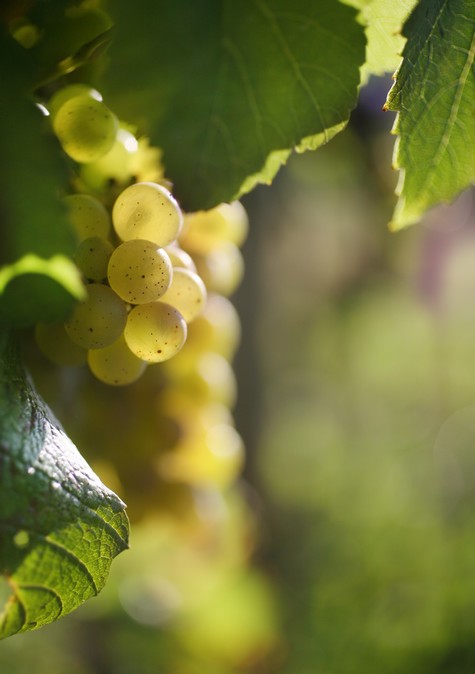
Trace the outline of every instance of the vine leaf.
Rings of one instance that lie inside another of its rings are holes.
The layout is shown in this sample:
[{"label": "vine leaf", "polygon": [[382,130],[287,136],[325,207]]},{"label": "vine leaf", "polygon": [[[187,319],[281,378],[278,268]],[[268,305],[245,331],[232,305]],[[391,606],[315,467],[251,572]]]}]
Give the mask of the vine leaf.
[{"label": "vine leaf", "polygon": [[394,231],[418,221],[425,211],[439,202],[449,202],[475,179],[475,128],[474,117],[475,83],[474,61],[475,53],[475,0],[422,0],[405,24],[404,31],[407,41],[403,54],[403,61],[388,97],[386,108],[399,112],[393,132],[399,135],[396,143],[394,164],[401,170],[397,191],[399,198],[390,226]]},{"label": "vine leaf", "polygon": [[0,99],[0,146],[2,150],[2,160],[0,166],[0,183],[2,187],[0,200],[0,325],[31,325],[40,320],[59,320],[66,317],[75,301],[82,298],[84,291],[79,273],[71,259],[76,243],[73,231],[59,197],[67,191],[68,169],[59,146],[48,126],[48,121],[35,106],[30,91],[33,86],[29,54],[7,35],[0,35],[0,78],[3,84]]},{"label": "vine leaf", "polygon": [[66,614],[100,591],[106,580],[113,557],[127,548],[128,524],[124,503],[100,482],[56,421],[44,402],[39,398],[21,367],[15,350],[3,334],[0,348],[0,638],[40,627]]},{"label": "vine leaf", "polygon": [[342,128],[356,102],[360,66],[364,60],[365,39],[363,27],[356,22],[356,10],[333,0],[310,3],[306,0],[254,0],[244,3],[222,0],[176,1],[144,0],[139,13],[129,0],[118,0],[110,6],[116,26],[116,32],[109,51],[110,63],[103,85],[106,102],[123,118],[135,124],[163,149],[166,175],[174,182],[174,193],[185,210],[205,209],[238,196],[259,180],[269,182],[291,149],[302,144],[311,145],[310,136],[318,139],[312,145],[320,145],[331,138],[331,130]]},{"label": "vine leaf", "polygon": [[393,73],[397,68],[401,60],[401,55],[405,41],[401,32],[404,21],[416,4],[417,0],[399,0],[395,2],[388,2],[388,0],[346,0],[353,6],[361,9],[360,17],[366,27],[367,46],[366,55],[366,61],[362,69],[363,82],[372,74],[381,76],[388,72]]}]

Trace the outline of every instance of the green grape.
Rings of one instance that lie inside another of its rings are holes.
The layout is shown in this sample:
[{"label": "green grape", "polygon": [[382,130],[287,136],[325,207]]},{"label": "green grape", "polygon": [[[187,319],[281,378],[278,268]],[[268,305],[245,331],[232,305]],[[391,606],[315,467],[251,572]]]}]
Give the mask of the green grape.
[{"label": "green grape", "polygon": [[189,269],[192,271],[196,272],[196,266],[191,256],[184,250],[175,243],[174,243],[166,247],[166,251],[169,256],[171,262],[173,267],[180,267]]},{"label": "green grape", "polygon": [[53,128],[65,152],[78,163],[85,163],[94,161],[106,153],[112,146],[116,136],[118,125],[117,119],[104,103],[93,98],[86,94],[82,94],[69,99],[59,108],[53,120]]},{"label": "green grape", "polygon": [[62,366],[78,366],[83,365],[86,361],[86,350],[77,345],[67,334],[63,323],[38,323],[35,327],[34,333],[36,342],[41,352],[51,361]]},{"label": "green grape", "polygon": [[69,85],[58,90],[50,99],[47,106],[46,106],[50,114],[52,120],[54,119],[58,111],[62,106],[65,103],[72,98],[79,96],[87,96],[98,101],[102,101],[102,96],[97,90],[86,84],[77,83]]},{"label": "green grape", "polygon": [[124,337],[122,334],[117,341],[104,348],[89,350],[87,356],[88,365],[95,377],[106,384],[119,386],[129,384],[137,380],[143,373],[146,367],[146,363],[131,352],[125,341]]},{"label": "green grape", "polygon": [[221,295],[210,294],[202,312],[188,327],[187,339],[183,348],[177,356],[165,364],[167,372],[172,378],[179,378],[189,374],[195,374],[202,367],[199,363],[204,353],[213,353],[222,357],[229,361],[233,358],[239,344],[241,335],[241,327],[239,317],[235,308],[229,300]]},{"label": "green grape", "polygon": [[167,360],[179,352],[185,342],[187,333],[187,326],[184,319],[177,309],[165,303],[158,301],[134,307],[129,313],[124,332],[125,339],[132,352],[140,358],[148,362],[159,362]]},{"label": "green grape", "polygon": [[87,185],[89,189],[99,192],[107,188],[111,179],[120,184],[125,184],[129,182],[133,176],[132,165],[132,154],[137,151],[138,143],[133,134],[124,129],[120,128],[117,133],[116,139],[110,150],[96,161],[82,165],[80,172],[80,176],[83,182]]},{"label": "green grape", "polygon": [[152,242],[140,239],[132,239],[121,244],[114,251],[110,259],[107,273],[109,284],[118,295],[127,302],[134,304],[145,304],[159,299],[168,289],[172,280],[172,266],[167,253]]},{"label": "green grape", "polygon": [[65,324],[66,331],[72,340],[85,349],[94,349],[106,347],[118,339],[124,328],[127,318],[127,311],[125,303],[106,285],[96,283],[86,286],[87,298],[76,305],[70,318]]},{"label": "green grape", "polygon": [[226,242],[221,245],[204,256],[199,256],[195,257],[198,273],[203,280],[208,290],[218,293],[225,296],[230,296],[238,287],[242,279],[244,271],[244,262],[239,248],[234,244],[230,242]]},{"label": "green grape", "polygon": [[81,242],[76,251],[74,258],[77,266],[87,279],[98,281],[104,280],[107,276],[107,269],[110,258],[114,250],[113,245],[106,239],[98,237],[89,237]]},{"label": "green grape", "polygon": [[191,252],[205,254],[218,247],[223,243],[228,241],[240,247],[247,236],[248,226],[248,219],[246,211],[239,201],[235,201],[229,204],[225,202],[210,210],[186,214],[184,218],[184,227],[180,239],[183,246]]},{"label": "green grape", "polygon": [[194,272],[189,269],[176,267],[173,271],[173,277],[170,285],[167,291],[162,295],[161,300],[168,303],[176,308],[182,315],[187,323],[191,322],[202,310],[205,305],[206,299],[206,289],[204,284],[200,277]]},{"label": "green grape", "polygon": [[68,211],[69,218],[80,241],[81,240],[92,237],[99,237],[105,239],[108,237],[111,228],[109,215],[106,209],[100,201],[94,197],[87,194],[72,194],[64,198]]},{"label": "green grape", "polygon": [[167,189],[158,184],[150,182],[141,182],[127,187],[119,196],[114,204],[112,212],[112,219],[115,230],[121,240],[142,239],[152,241],[161,247],[167,246],[177,238],[181,229],[183,216],[177,202]]},{"label": "green grape", "polygon": [[167,452],[162,455],[159,461],[159,467],[163,475],[169,479],[180,481],[193,485],[214,485],[224,488],[228,486],[237,479],[243,467],[245,455],[243,441],[234,427],[225,423],[212,425],[208,429],[204,429],[194,437],[186,438],[175,446],[172,452]]}]

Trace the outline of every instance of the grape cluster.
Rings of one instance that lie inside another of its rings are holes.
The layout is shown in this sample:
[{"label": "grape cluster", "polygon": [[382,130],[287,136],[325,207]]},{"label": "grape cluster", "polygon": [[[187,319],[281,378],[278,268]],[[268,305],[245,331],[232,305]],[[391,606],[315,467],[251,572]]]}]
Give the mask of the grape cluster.
[{"label": "grape cluster", "polygon": [[[63,199],[78,241],[74,259],[86,282],[86,298],[77,304],[68,320],[62,325],[38,324],[34,333],[39,348],[48,358],[62,365],[75,365],[87,362],[92,373],[102,382],[113,385],[127,385],[140,377],[148,364],[167,360],[179,352],[186,340],[188,327],[205,306],[207,291],[192,259],[179,245],[178,240],[183,224],[183,214],[176,200],[165,186],[152,180],[140,180],[131,184],[136,154],[146,155],[131,132],[121,128],[114,114],[107,108],[98,92],[85,85],[75,84],[61,90],[53,96],[48,106],[54,131],[66,154],[80,166],[79,190]],[[116,167],[122,157],[121,179],[129,184],[119,191],[109,205],[87,190],[88,175],[95,187],[106,184],[97,179],[101,172],[108,174],[108,166]],[[117,159],[111,163],[107,161],[110,153]]]}]

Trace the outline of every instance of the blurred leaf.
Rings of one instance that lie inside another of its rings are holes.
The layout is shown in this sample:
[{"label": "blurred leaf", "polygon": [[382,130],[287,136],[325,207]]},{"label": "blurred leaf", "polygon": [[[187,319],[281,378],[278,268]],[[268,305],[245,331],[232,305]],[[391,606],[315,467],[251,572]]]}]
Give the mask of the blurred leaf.
[{"label": "blurred leaf", "polygon": [[405,24],[404,33],[408,40],[403,53],[404,58],[395,83],[388,96],[387,109],[400,111],[393,131],[399,135],[395,155],[395,164],[401,171],[398,189],[399,200],[390,227],[396,230],[418,221],[426,210],[438,203],[451,200],[475,179],[475,125],[474,121],[475,81],[473,66],[475,53],[475,0],[422,0]]},{"label": "blurred leaf", "polygon": [[50,411],[31,386],[19,364],[16,352],[3,334],[1,341],[0,372],[0,598],[0,638],[36,628],[53,621],[78,607],[88,598],[97,594],[105,583],[112,559],[127,547],[128,525],[123,502],[100,482],[52,416]]},{"label": "blurred leaf", "polygon": [[[60,200],[61,193],[66,192],[68,174],[59,145],[47,127],[47,120],[36,107],[30,94],[31,82],[30,64],[25,50],[8,37],[2,36],[0,40],[0,76],[2,83],[2,93],[0,97],[0,145],[2,152],[0,171],[1,194],[0,199],[0,264],[6,265],[0,271],[0,323],[11,323],[17,325],[33,324],[40,319],[44,320],[45,306],[54,318],[66,317],[76,299],[81,299],[83,290],[79,275],[73,264],[66,256],[71,256],[76,245],[74,235]],[[21,293],[11,284],[21,278]],[[58,286],[55,291],[51,292],[52,286]]]},{"label": "blurred leaf", "polygon": [[364,29],[357,24],[355,10],[332,0],[309,3],[304,0],[257,0],[251,3],[233,3],[226,0],[203,0],[193,3],[182,0],[173,3],[147,0],[138,13],[134,5],[124,0],[111,6],[117,31],[110,50],[111,63],[104,87],[112,106],[120,116],[140,125],[163,150],[166,174],[174,182],[174,192],[186,210],[206,209],[242,194],[244,182],[246,190],[258,180],[269,182],[290,149],[312,136],[320,135],[317,146],[331,137],[329,130],[345,122],[356,100],[360,66],[364,59]]}]

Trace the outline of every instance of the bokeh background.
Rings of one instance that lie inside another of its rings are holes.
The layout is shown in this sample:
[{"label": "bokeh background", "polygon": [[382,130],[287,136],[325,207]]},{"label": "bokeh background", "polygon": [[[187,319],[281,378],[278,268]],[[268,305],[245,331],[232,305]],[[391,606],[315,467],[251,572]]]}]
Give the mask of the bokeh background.
[{"label": "bokeh background", "polygon": [[[243,199],[252,225],[243,253],[247,272],[233,299],[242,322],[241,345],[234,362],[239,392],[233,415],[246,449],[246,461],[237,478],[213,490],[164,486],[158,497],[160,507],[148,508],[147,493],[134,504],[131,549],[114,561],[109,582],[103,593],[66,618],[32,633],[11,637],[0,644],[0,673],[11,674],[193,674],[472,674],[475,668],[475,214],[473,192],[466,192],[452,205],[433,209],[419,226],[393,235],[388,231],[397,177],[391,166],[393,117],[380,111],[391,81],[373,78],[365,88],[347,130],[317,152],[292,157],[271,187],[260,187]],[[113,464],[95,455],[80,431],[83,389],[66,374],[44,377],[36,383],[110,488],[116,488]],[[95,444],[100,445],[113,431],[114,421],[96,398]],[[141,456],[117,448],[123,466],[139,471]],[[148,404],[137,397],[121,400],[133,414]],[[63,408],[54,397],[60,385]],[[174,431],[163,425],[163,435]]]}]

